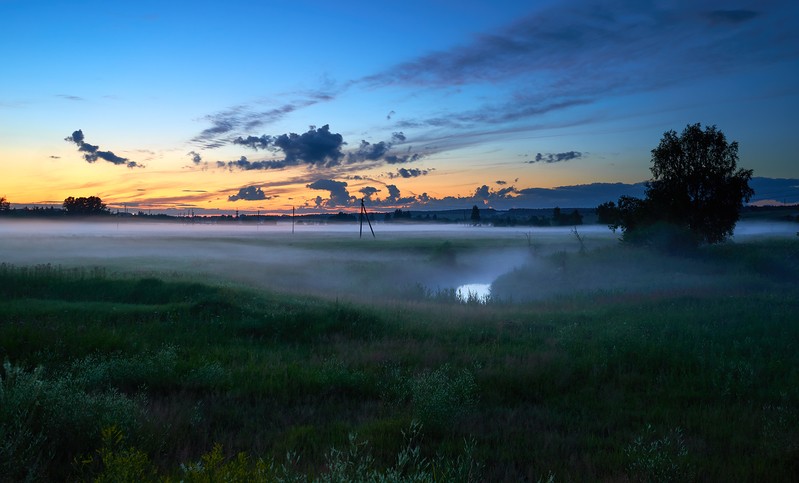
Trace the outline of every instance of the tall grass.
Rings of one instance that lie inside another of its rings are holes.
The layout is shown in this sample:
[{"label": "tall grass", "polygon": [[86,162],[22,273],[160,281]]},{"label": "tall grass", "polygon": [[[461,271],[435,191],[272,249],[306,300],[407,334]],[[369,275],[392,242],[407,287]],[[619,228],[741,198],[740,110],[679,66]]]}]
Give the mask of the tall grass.
[{"label": "tall grass", "polygon": [[[538,266],[556,266],[547,287],[580,279],[594,267],[621,281],[624,263],[635,267],[636,290],[586,284],[527,303],[464,304],[430,296],[368,305],[182,281],[111,277],[101,269],[69,270],[56,267],[0,267],[0,356],[5,361],[0,377],[0,471],[9,481],[164,479],[205,482],[225,477],[269,481],[329,481],[357,476],[370,481],[460,481],[464,478],[491,480],[792,481],[799,472],[799,353],[794,345],[799,338],[799,276],[795,242],[762,242],[709,248],[702,258],[649,259],[647,253],[619,248],[538,256]],[[687,275],[690,290],[661,274],[646,271],[661,267]],[[528,283],[538,275],[521,270],[505,279],[513,284]]]}]

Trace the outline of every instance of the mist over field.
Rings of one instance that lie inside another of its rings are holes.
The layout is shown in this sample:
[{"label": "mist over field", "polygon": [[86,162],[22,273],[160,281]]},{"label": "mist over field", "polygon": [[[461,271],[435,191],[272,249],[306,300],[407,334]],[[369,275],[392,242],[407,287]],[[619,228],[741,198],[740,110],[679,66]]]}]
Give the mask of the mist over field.
[{"label": "mist over field", "polygon": [[[199,224],[119,222],[53,222],[3,221],[0,225],[0,263],[16,265],[48,264],[66,267],[100,267],[117,274],[193,279],[218,283],[242,284],[252,288],[364,301],[392,299],[463,288],[463,295],[491,287],[494,299],[525,301],[578,292],[641,292],[651,290],[701,290],[724,282],[719,272],[702,259],[663,258],[648,252],[629,250],[620,259],[617,251],[606,249],[619,245],[618,236],[601,224],[577,227],[581,242],[570,227],[534,228],[500,228],[480,226],[424,224],[413,225],[375,224],[376,238],[367,231],[359,239],[358,224],[295,225],[293,234],[291,225]],[[791,222],[739,222],[731,244],[761,237],[795,237],[797,226]],[[589,262],[575,263],[568,253],[595,252]]]},{"label": "mist over field", "polygon": [[[742,222],[729,242],[670,253],[623,243],[606,226],[497,228],[485,226],[375,224],[376,237],[358,235],[358,224],[292,225],[142,223],[134,220],[115,222],[12,222],[0,221],[0,387],[5,395],[0,410],[0,471],[11,481],[75,481],[88,474],[119,482],[115,474],[164,475],[136,481],[206,481],[224,478],[191,478],[191,472],[227,472],[229,481],[354,481],[352,474],[325,479],[318,475],[332,467],[387,474],[412,451],[416,459],[396,471],[424,474],[432,467],[450,476],[414,478],[418,481],[787,481],[799,471],[797,339],[799,244],[796,222]],[[271,468],[292,477],[252,477]]]}]

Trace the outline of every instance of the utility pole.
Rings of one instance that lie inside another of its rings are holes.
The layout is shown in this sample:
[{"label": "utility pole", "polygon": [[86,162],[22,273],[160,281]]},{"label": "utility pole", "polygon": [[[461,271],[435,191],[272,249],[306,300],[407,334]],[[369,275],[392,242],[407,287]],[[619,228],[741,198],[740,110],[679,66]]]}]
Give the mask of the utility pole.
[{"label": "utility pole", "polygon": [[366,211],[364,203],[364,199],[362,197],[361,201],[360,216],[360,227],[359,238],[362,238],[363,224],[363,218],[366,217],[367,222],[371,231],[373,238],[376,238],[375,234],[368,217],[368,213]]}]

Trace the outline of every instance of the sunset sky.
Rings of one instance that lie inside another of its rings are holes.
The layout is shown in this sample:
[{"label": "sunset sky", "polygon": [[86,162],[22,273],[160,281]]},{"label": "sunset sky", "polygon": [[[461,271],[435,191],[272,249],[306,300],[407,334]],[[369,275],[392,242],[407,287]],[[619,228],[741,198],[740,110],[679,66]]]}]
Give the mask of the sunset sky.
[{"label": "sunset sky", "polygon": [[[441,0],[316,2],[308,0],[240,1],[72,1],[0,0],[0,194],[16,205],[59,204],[68,196],[100,196],[110,207],[175,212],[225,212],[347,211],[365,199],[373,209],[495,207],[583,206],[596,200],[611,200],[650,176],[651,152],[667,129],[680,132],[688,124],[715,125],[740,145],[740,167],[753,169],[755,177],[799,179],[796,114],[799,110],[799,7],[797,0],[719,1],[457,1]],[[758,198],[782,200],[796,195],[798,182],[776,182]]]}]

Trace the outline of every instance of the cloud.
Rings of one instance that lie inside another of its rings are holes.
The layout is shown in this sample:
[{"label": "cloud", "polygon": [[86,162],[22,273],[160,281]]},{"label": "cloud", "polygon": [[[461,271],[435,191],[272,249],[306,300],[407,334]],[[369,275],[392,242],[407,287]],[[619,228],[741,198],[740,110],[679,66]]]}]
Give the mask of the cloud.
[{"label": "cloud", "polygon": [[410,146],[404,154],[389,154],[391,149],[397,144],[404,143],[407,138],[403,132],[393,132],[390,141],[382,141],[373,144],[363,140],[357,150],[347,153],[347,159],[348,163],[354,163],[366,161],[382,161],[391,164],[402,164],[417,161],[424,156],[419,153],[412,153]]},{"label": "cloud", "polygon": [[337,133],[330,133],[329,125],[325,125],[318,129],[312,127],[306,132],[300,135],[293,133],[280,135],[274,140],[273,144],[282,150],[285,155],[285,163],[292,165],[303,163],[328,167],[338,165],[343,155],[341,148],[343,144],[343,137]]},{"label": "cloud", "polygon": [[363,194],[366,199],[371,199],[372,196],[381,191],[381,190],[371,186],[367,186],[359,190],[360,193]]},{"label": "cloud", "polygon": [[[445,50],[431,52],[415,59],[400,63],[385,71],[366,77],[362,81],[374,86],[398,85],[447,87],[457,85],[506,81],[510,78],[532,78],[544,76],[552,79],[572,81],[568,85],[579,85],[581,89],[598,82],[596,75],[582,80],[574,74],[589,74],[598,67],[606,75],[621,66],[680,60],[689,65],[674,64],[673,81],[684,71],[700,68],[705,75],[713,75],[718,63],[724,61],[706,54],[723,53],[728,57],[729,40],[744,41],[751,31],[735,29],[742,24],[752,23],[760,14],[752,10],[717,10],[708,12],[703,3],[689,2],[666,3],[617,1],[558,2],[492,32],[477,35],[470,41]],[[756,60],[757,52],[767,46],[760,42],[747,47],[742,54],[750,60]],[[610,85],[629,76],[630,72],[624,68],[611,76]],[[665,72],[660,69],[646,77],[648,84]],[[771,35],[760,25],[751,27],[759,34]],[[708,24],[706,18],[726,21]],[[638,81],[643,80],[634,76],[629,80]],[[782,54],[792,52],[787,47]]]},{"label": "cloud", "polygon": [[[235,143],[241,136],[231,140],[229,136],[242,130],[246,132],[279,121],[289,114],[299,109],[306,108],[321,102],[326,102],[335,98],[335,88],[329,88],[312,91],[307,91],[300,93],[298,98],[269,109],[261,110],[254,109],[250,106],[238,105],[217,113],[206,116],[205,120],[210,121],[211,126],[203,130],[190,141],[207,149],[211,149],[223,146],[231,142]],[[261,102],[253,104],[264,104]]]},{"label": "cloud", "polygon": [[498,180],[494,182],[498,185],[506,185],[507,183],[506,181],[502,180]]},{"label": "cloud", "polygon": [[245,139],[240,136],[232,141],[233,144],[246,146],[251,148],[257,151],[259,149],[267,149],[274,140],[271,136],[264,135],[260,137],[253,136],[249,136]]},{"label": "cloud", "polygon": [[239,160],[231,161],[217,161],[217,167],[226,168],[230,170],[237,169],[245,171],[254,170],[283,169],[289,165],[283,161],[272,161],[268,160],[258,161],[249,161],[246,156],[241,156]]},{"label": "cloud", "polygon": [[415,168],[409,169],[403,168],[399,168],[396,173],[387,173],[387,175],[390,179],[399,178],[413,178],[426,175],[433,169],[421,169]]},{"label": "cloud", "polygon": [[224,166],[230,169],[253,170],[278,169],[303,164],[315,167],[332,167],[338,165],[343,157],[342,147],[345,143],[341,134],[330,132],[329,124],[318,128],[311,126],[308,131],[302,134],[290,133],[273,137],[264,135],[259,138],[252,136],[245,139],[239,137],[235,142],[239,144],[246,145],[254,149],[263,148],[271,146],[282,151],[285,156],[283,160],[267,160],[251,162],[244,155],[237,161],[225,162],[217,162],[218,167]]},{"label": "cloud", "polygon": [[62,94],[58,94],[57,97],[68,100],[73,101],[84,101],[85,99],[81,97],[73,95]]},{"label": "cloud", "polygon": [[255,186],[249,186],[240,189],[236,195],[232,195],[228,197],[228,201],[234,202],[240,200],[253,201],[271,199],[271,197],[267,197],[262,188]]},{"label": "cloud", "polygon": [[404,120],[399,125],[409,128],[428,127],[446,127],[452,129],[468,129],[487,124],[504,124],[593,103],[614,96],[654,91],[704,78],[716,78],[721,72],[749,72],[760,66],[796,57],[797,30],[782,24],[761,21],[765,17],[795,15],[796,7],[787,1],[760,3],[753,9],[712,10],[703,2],[632,2],[623,0],[599,1],[588,0],[555,2],[492,32],[485,32],[450,48],[427,53],[358,80],[371,88],[398,86],[433,92],[446,90],[454,96],[467,96],[468,89],[453,91],[452,86],[476,86],[487,84],[502,86],[501,95],[483,100],[485,104],[474,110],[447,112],[438,115]]},{"label": "cloud", "polygon": [[103,151],[99,150],[99,146],[88,144],[85,140],[82,130],[78,130],[73,132],[71,136],[66,137],[64,141],[73,142],[78,146],[78,151],[84,153],[83,157],[88,163],[95,163],[98,159],[102,159],[116,165],[124,165],[129,168],[144,167],[144,166],[128,159],[118,156],[110,151]]},{"label": "cloud", "polygon": [[356,162],[362,160],[377,160],[383,157],[391,147],[391,144],[383,141],[373,144],[371,144],[363,139],[357,151],[353,153],[349,153],[348,160],[350,162]]},{"label": "cloud", "polygon": [[329,191],[330,197],[326,201],[319,197],[315,200],[317,207],[344,207],[349,206],[355,202],[355,198],[350,195],[347,189],[347,183],[330,179],[321,179],[309,184],[305,187],[317,190],[324,190]]},{"label": "cloud", "polygon": [[[468,37],[459,44],[412,57],[381,70],[332,88],[295,95],[294,99],[262,109],[248,105],[235,106],[205,118],[212,123],[192,140],[210,148],[232,143],[265,150],[273,140],[244,136],[253,128],[275,122],[296,111],[335,98],[347,89],[405,88],[420,96],[433,96],[443,101],[430,104],[435,112],[397,121],[396,111],[390,109],[385,116],[397,129],[435,128],[435,136],[448,141],[438,151],[455,149],[494,137],[505,136],[516,128],[530,130],[586,124],[611,115],[602,113],[582,114],[580,119],[554,120],[552,114],[564,113],[611,98],[655,91],[739,72],[752,72],[773,63],[796,59],[799,33],[789,22],[769,22],[771,18],[795,18],[797,6],[795,1],[783,0],[755,3],[745,8],[725,7],[723,2],[699,2],[684,0],[669,2],[637,2],[625,0],[569,0],[548,3],[504,26]],[[345,158],[350,162],[373,161],[400,164],[418,161],[420,154],[388,152],[390,142],[361,144]],[[496,86],[493,96],[471,97],[482,85]],[[520,123],[534,120],[535,125],[521,127]]]},{"label": "cloud", "polygon": [[289,133],[275,136],[271,135],[240,137],[233,140],[233,144],[245,146],[255,150],[266,149],[276,154],[283,153],[284,159],[249,161],[244,155],[238,161],[218,162],[218,166],[230,169],[251,170],[280,169],[291,166],[304,165],[315,168],[332,168],[340,165],[344,159],[350,164],[369,162],[396,164],[409,163],[420,159],[424,156],[419,153],[412,153],[410,148],[401,154],[389,154],[395,145],[407,141],[403,132],[393,132],[390,140],[373,143],[362,140],[358,148],[345,154],[344,149],[345,143],[342,134],[332,132],[327,124],[319,128],[312,126],[303,134]]},{"label": "cloud", "polygon": [[202,159],[200,155],[194,151],[191,151],[186,155],[189,156],[193,163],[193,164],[198,165],[202,162]]},{"label": "cloud", "polygon": [[386,163],[390,164],[404,164],[414,162],[419,160],[425,157],[420,153],[412,153],[414,154],[396,155],[388,155],[383,158]]},{"label": "cloud", "polygon": [[572,160],[576,159],[580,159],[583,155],[583,153],[575,151],[567,151],[569,152],[557,153],[549,153],[547,154],[537,153],[533,160],[526,161],[526,163],[532,164],[540,162],[550,163],[554,163]]}]

